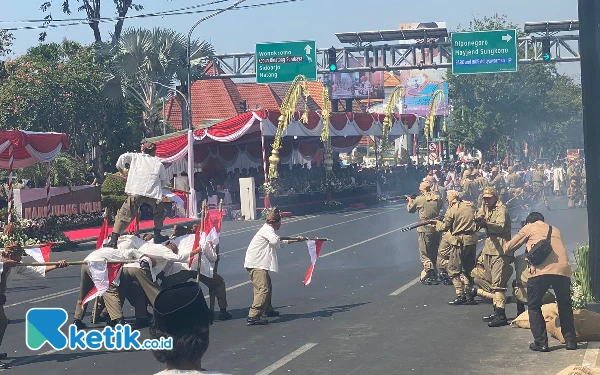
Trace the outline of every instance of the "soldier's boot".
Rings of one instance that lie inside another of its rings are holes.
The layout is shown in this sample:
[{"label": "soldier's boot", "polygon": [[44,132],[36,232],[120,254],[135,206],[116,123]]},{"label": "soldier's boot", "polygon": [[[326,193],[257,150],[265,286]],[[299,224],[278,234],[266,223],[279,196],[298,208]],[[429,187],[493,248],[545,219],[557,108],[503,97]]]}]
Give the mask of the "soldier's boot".
[{"label": "soldier's boot", "polygon": [[426,272],[425,280],[426,278],[426,285],[439,285],[439,283],[437,279],[437,274],[436,276],[435,270],[431,269]]},{"label": "soldier's boot", "polygon": [[157,244],[161,244],[169,240],[169,237],[161,234],[161,230],[159,229],[155,229],[154,232],[154,243]]},{"label": "soldier's boot", "polygon": [[517,316],[518,316],[525,312],[525,305],[522,303],[517,301],[516,306],[517,304]]},{"label": "soldier's boot", "polygon": [[488,324],[489,327],[499,327],[508,325],[508,321],[506,316],[505,313],[505,308],[503,308],[497,307],[497,314],[495,318],[491,321]]},{"label": "soldier's boot", "polygon": [[497,308],[494,304],[494,312],[490,315],[482,317],[482,321],[488,323],[492,321],[496,318],[496,317],[498,313]]},{"label": "soldier's boot", "polygon": [[438,276],[440,281],[443,285],[452,285],[452,281],[447,272],[448,271],[442,270],[441,270]]},{"label": "soldier's boot", "polygon": [[116,233],[112,233],[111,236],[110,240],[106,246],[110,248],[116,249],[119,236],[120,235]]},{"label": "soldier's boot", "polygon": [[449,305],[463,305],[467,304],[467,299],[465,295],[465,291],[464,286],[460,278],[460,276],[456,276],[452,278],[452,282],[455,287],[457,297],[453,300],[448,302]]}]

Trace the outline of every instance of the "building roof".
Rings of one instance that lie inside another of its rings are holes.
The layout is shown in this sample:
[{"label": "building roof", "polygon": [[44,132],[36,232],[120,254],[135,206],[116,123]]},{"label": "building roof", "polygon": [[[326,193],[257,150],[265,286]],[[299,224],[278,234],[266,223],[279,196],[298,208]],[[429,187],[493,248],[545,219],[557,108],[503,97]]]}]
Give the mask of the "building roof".
[{"label": "building roof", "polygon": [[[194,129],[211,120],[225,120],[239,115],[242,110],[241,101],[246,100],[246,110],[264,109],[271,110],[279,109],[291,85],[287,83],[266,85],[261,85],[254,83],[235,83],[230,79],[198,80],[192,84],[192,108]],[[322,111],[323,99],[323,86],[321,82],[309,82],[308,87],[310,94],[307,102],[309,111]],[[172,98],[167,103],[166,112],[166,119],[177,130],[182,128],[180,105]],[[303,111],[305,100],[302,96],[298,102],[297,109]],[[219,67],[210,66],[205,69],[205,74],[211,75],[212,71]]]}]

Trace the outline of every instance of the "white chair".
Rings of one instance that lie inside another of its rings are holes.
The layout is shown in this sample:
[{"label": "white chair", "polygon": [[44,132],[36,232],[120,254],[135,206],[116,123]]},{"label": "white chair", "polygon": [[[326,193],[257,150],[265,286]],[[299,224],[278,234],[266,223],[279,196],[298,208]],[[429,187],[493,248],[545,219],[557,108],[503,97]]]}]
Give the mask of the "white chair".
[{"label": "white chair", "polygon": [[215,195],[208,197],[207,206],[210,209],[214,209],[218,208],[218,196],[216,195]]}]

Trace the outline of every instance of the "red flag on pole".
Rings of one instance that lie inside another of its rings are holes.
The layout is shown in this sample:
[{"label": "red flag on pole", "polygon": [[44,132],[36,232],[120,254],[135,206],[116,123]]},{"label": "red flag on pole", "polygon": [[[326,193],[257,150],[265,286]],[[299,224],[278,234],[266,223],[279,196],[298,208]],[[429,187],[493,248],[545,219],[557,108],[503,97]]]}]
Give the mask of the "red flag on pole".
[{"label": "red flag on pole", "polygon": [[96,249],[99,249],[103,247],[103,244],[109,234],[108,225],[108,218],[106,217],[105,216],[102,227],[100,228],[100,232],[97,241],[96,245]]},{"label": "red flag on pole", "polygon": [[[200,225],[197,226],[193,247],[194,251],[201,243],[205,243],[207,241],[211,241],[215,247],[219,242],[223,213],[223,212],[217,209],[212,210],[207,210],[204,220],[204,227],[202,233],[200,230]],[[197,256],[195,256],[189,260],[189,266],[193,269],[193,264]]]}]

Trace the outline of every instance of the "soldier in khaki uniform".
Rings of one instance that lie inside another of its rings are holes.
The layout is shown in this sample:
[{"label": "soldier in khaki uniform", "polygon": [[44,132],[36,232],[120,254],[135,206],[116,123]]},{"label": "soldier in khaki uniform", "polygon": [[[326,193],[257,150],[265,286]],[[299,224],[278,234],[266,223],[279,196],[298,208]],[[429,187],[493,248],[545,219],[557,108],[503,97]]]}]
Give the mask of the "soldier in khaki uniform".
[{"label": "soldier in khaki uniform", "polygon": [[570,185],[567,190],[568,204],[568,208],[574,208],[575,206],[582,207],[584,198],[584,195],[578,185],[575,179],[570,181]]},{"label": "soldier in khaki uniform", "polygon": [[441,235],[440,245],[438,249],[436,266],[437,264],[439,282],[445,285],[452,285],[452,281],[448,274],[448,265],[450,254],[452,248],[449,243],[449,239],[451,236],[450,232],[446,232]]},{"label": "soldier in khaki uniform", "polygon": [[469,202],[465,202],[461,201],[459,192],[452,190],[447,192],[448,209],[442,221],[436,221],[436,230],[441,231],[448,231],[446,237],[449,247],[448,274],[452,278],[452,282],[455,287],[457,298],[448,303],[452,305],[467,305],[474,304],[473,298],[465,294],[465,287],[470,286],[470,274],[475,265],[476,247],[477,243],[475,217],[475,207]]},{"label": "soldier in khaki uniform", "polygon": [[477,207],[481,206],[482,202],[482,195],[483,191],[488,185],[488,180],[484,177],[482,172],[481,171],[477,171],[477,177],[475,178],[474,183],[477,188],[477,201],[476,205]]},{"label": "soldier in khaki uniform", "polygon": [[514,193],[515,190],[521,188],[523,185],[523,181],[520,176],[516,173],[515,174],[514,169],[513,167],[509,167],[508,171],[509,173],[507,177],[507,183],[509,190],[509,192]]},{"label": "soldier in khaki uniform", "polygon": [[498,193],[499,198],[503,196],[506,192],[506,182],[503,177],[501,173],[499,173],[499,171],[498,167],[493,167],[491,171],[491,175],[490,180],[488,186],[495,188]]},{"label": "soldier in khaki uniform", "polygon": [[477,199],[477,190],[475,185],[472,179],[472,174],[470,170],[465,170],[463,175],[462,186],[462,197],[461,195],[462,200],[470,202],[475,203]]},{"label": "soldier in khaki uniform", "polygon": [[[437,254],[440,243],[440,235],[435,229],[435,225],[429,224],[417,228],[420,258],[423,268],[420,278],[422,283],[428,285],[438,285],[437,279],[435,263],[437,259]],[[422,182],[419,187],[420,195],[414,199],[407,197],[408,200],[407,209],[409,213],[414,213],[418,211],[420,222],[424,222],[435,218],[439,216],[443,204],[439,195],[431,191],[431,185],[427,182]]]},{"label": "soldier in khaki uniform", "polygon": [[[527,283],[530,274],[529,269],[529,265],[525,257],[525,253],[516,257],[515,258],[515,264],[516,278],[513,282],[513,295],[517,304],[517,311],[518,315],[522,314],[525,310],[525,306],[527,305]],[[542,304],[554,303],[556,300],[554,295],[549,291],[547,291],[542,300]]]},{"label": "soldier in khaki uniform", "polygon": [[506,208],[498,199],[498,191],[492,187],[484,189],[483,196],[484,203],[479,212],[476,220],[478,225],[486,229],[487,235],[483,251],[483,261],[486,272],[491,272],[491,286],[494,293],[494,313],[482,319],[491,327],[497,327],[509,324],[505,314],[506,294],[507,286],[509,279],[512,274],[512,264],[515,258],[504,254],[504,244],[510,240],[511,236],[511,220]]}]

